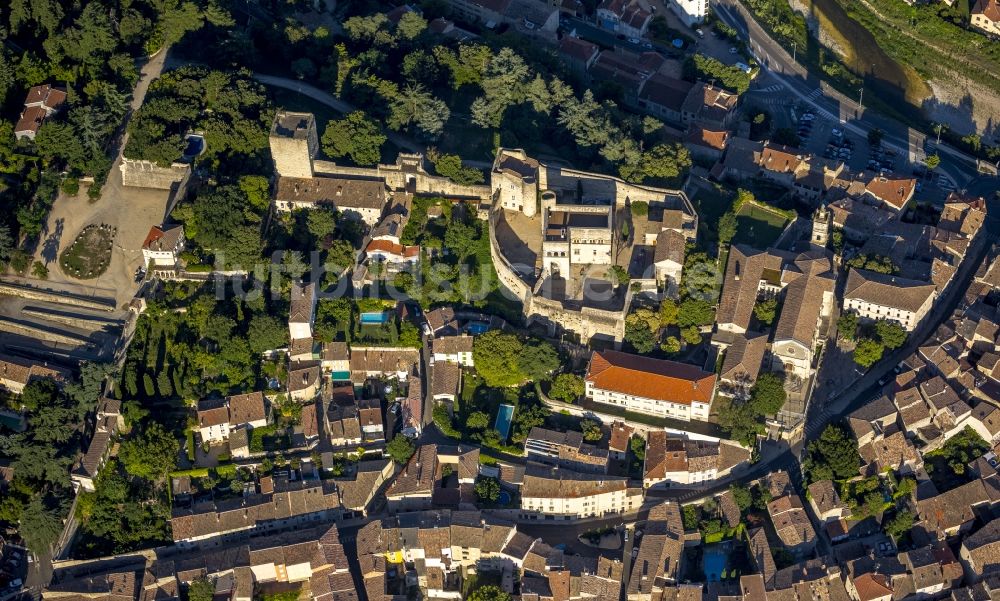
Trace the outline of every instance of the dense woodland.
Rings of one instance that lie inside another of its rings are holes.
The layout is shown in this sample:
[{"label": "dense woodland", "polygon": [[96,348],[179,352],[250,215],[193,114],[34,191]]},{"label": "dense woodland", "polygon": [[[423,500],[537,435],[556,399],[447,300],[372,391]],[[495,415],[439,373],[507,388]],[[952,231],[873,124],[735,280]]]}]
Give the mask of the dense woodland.
[{"label": "dense woodland", "polygon": [[[207,21],[222,25],[233,23],[227,12],[214,4],[177,0],[98,0],[83,3],[64,0],[13,0],[0,7],[0,133],[8,141],[0,145],[0,202],[12,209],[0,217],[0,264],[22,272],[28,268],[30,252],[39,235],[50,207],[60,189],[76,195],[81,177],[92,177],[95,183],[87,188],[90,199],[97,198],[106,179],[123,121],[128,111],[131,92],[140,75],[137,66],[150,53],[175,42]],[[14,143],[12,133],[28,88],[46,83],[65,88],[69,98],[58,116],[45,120],[34,141],[24,140]]]},{"label": "dense woodland", "polygon": [[85,435],[84,417],[95,408],[103,380],[109,370],[106,365],[84,363],[77,379],[68,383],[61,390],[53,379],[40,379],[30,382],[19,397],[11,397],[7,403],[12,408],[24,410],[27,428],[22,432],[0,431],[0,461],[9,462],[14,471],[14,479],[9,489],[0,499],[0,524],[18,525],[27,547],[41,553],[57,540],[63,528],[63,518],[68,512],[73,493],[70,483],[70,470],[89,435]]}]

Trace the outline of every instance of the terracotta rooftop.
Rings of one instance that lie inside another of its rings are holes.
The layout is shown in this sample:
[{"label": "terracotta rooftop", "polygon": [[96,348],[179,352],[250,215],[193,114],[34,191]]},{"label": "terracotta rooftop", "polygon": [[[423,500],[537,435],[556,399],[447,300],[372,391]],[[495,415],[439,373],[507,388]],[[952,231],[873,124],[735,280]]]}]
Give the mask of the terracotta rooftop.
[{"label": "terracotta rooftop", "polygon": [[593,353],[585,379],[599,389],[619,392],[639,397],[681,404],[690,404],[694,402],[710,404],[714,390],[715,375],[704,371],[696,366],[609,350]]}]

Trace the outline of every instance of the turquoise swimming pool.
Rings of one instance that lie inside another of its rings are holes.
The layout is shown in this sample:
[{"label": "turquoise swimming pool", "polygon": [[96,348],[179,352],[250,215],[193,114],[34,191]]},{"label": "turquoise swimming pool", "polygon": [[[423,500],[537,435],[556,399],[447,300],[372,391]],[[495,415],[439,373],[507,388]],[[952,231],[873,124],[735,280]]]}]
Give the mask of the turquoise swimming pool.
[{"label": "turquoise swimming pool", "polygon": [[360,315],[360,322],[363,324],[382,324],[388,321],[389,317],[389,312],[362,312]]},{"label": "turquoise swimming pool", "polygon": [[716,582],[720,581],[723,573],[727,570],[730,551],[730,544],[727,542],[716,544],[706,545],[703,550],[702,565],[704,573],[708,582]]},{"label": "turquoise swimming pool", "polygon": [[502,440],[507,440],[509,433],[515,408],[513,405],[506,404],[502,404],[499,406],[495,424],[495,428],[500,435]]},{"label": "turquoise swimming pool", "polygon": [[489,330],[489,324],[482,322],[477,322],[470,322],[467,327],[468,333],[472,335],[479,335],[484,333]]}]

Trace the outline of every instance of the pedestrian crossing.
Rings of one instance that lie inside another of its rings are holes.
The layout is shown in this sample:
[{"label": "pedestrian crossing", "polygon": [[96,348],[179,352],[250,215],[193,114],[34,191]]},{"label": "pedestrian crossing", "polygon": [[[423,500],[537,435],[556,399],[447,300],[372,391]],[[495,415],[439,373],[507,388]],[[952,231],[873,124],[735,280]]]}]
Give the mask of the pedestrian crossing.
[{"label": "pedestrian crossing", "polygon": [[823,91],[821,88],[817,88],[811,92],[807,95],[807,99],[814,100],[818,98],[822,95],[823,95]]},{"label": "pedestrian crossing", "polygon": [[771,93],[780,91],[784,89],[784,86],[781,84],[773,84],[767,87],[757,90],[758,92],[767,93]]},{"label": "pedestrian crossing", "polygon": [[950,192],[955,190],[957,186],[950,177],[944,174],[940,174],[938,178],[937,184],[940,189]]}]

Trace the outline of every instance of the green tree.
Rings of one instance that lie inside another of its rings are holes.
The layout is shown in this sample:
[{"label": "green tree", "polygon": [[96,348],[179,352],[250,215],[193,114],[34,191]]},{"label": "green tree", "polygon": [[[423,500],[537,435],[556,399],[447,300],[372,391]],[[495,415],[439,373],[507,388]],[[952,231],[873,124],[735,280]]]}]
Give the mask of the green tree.
[{"label": "green tree", "polygon": [[165,477],[175,466],[175,462],[180,446],[177,439],[158,423],[152,422],[147,425],[144,431],[132,436],[122,444],[119,453],[119,458],[129,474],[151,481],[156,482]]},{"label": "green tree", "polygon": [[629,445],[632,452],[638,461],[643,461],[645,457],[646,442],[641,436],[633,435],[630,439]]},{"label": "green tree", "polygon": [[928,168],[932,170],[937,168],[940,164],[941,160],[939,155],[937,153],[926,156],[925,163]]},{"label": "green tree", "polygon": [[487,413],[480,411],[474,411],[467,416],[466,425],[469,430],[480,431],[486,429],[489,425],[489,416]]},{"label": "green tree", "polygon": [[248,327],[247,332],[247,339],[250,351],[256,354],[267,350],[279,348],[287,344],[289,336],[288,327],[275,317],[264,314],[253,315]]},{"label": "green tree", "polygon": [[634,351],[641,354],[645,354],[650,352],[655,348],[656,342],[656,337],[646,320],[634,318],[634,314],[630,314],[626,319],[624,341],[630,345]]},{"label": "green tree", "polygon": [[23,509],[20,516],[19,531],[27,547],[35,554],[41,556],[48,554],[52,546],[59,538],[63,529],[62,521],[57,512],[48,506],[40,495],[35,495]]},{"label": "green tree", "polygon": [[886,523],[884,528],[886,533],[896,541],[899,541],[901,537],[910,532],[915,522],[915,517],[909,510],[898,510],[895,516]]},{"label": "green tree", "polygon": [[620,166],[619,171],[622,178],[632,183],[642,183],[648,179],[663,181],[671,181],[679,177],[681,173],[691,165],[690,153],[681,144],[659,144],[637,156],[635,161],[627,161]]},{"label": "green tree", "polygon": [[810,482],[829,479],[836,480],[851,478],[858,475],[861,462],[856,442],[842,427],[831,424],[824,429],[819,438],[809,443],[803,467]]},{"label": "green tree", "polygon": [[745,511],[751,507],[753,499],[750,490],[740,484],[733,484],[729,489],[732,493],[737,506],[741,512]]},{"label": "green tree", "polygon": [[773,298],[767,298],[758,301],[754,306],[754,314],[761,323],[769,326],[773,324],[777,313],[777,300]]},{"label": "green tree", "polygon": [[525,375],[521,372],[519,359],[524,347],[521,341],[514,335],[492,330],[476,338],[473,349],[473,356],[477,372],[484,380],[487,385],[493,387],[502,387],[518,385],[525,380]]},{"label": "green tree", "polygon": [[199,578],[191,582],[188,587],[188,601],[212,601],[215,593],[215,584],[206,578]]},{"label": "green tree", "polygon": [[648,202],[642,201],[633,201],[630,205],[630,209],[632,214],[637,217],[644,217],[648,216],[649,208]]},{"label": "green tree", "polygon": [[698,327],[693,325],[682,329],[681,334],[683,339],[689,344],[693,345],[700,344],[702,340],[702,336]]},{"label": "green tree", "polygon": [[708,325],[714,322],[715,316],[715,311],[712,305],[705,300],[693,298],[688,298],[681,302],[678,313],[677,325],[683,328],[691,326],[697,326]]},{"label": "green tree", "polygon": [[[610,274],[612,277],[614,283],[618,285],[628,285],[632,278],[626,269],[618,265],[613,265],[610,270]],[[625,223],[623,223],[623,228],[625,227]]]},{"label": "green tree", "polygon": [[589,419],[585,419],[580,422],[580,425],[584,440],[590,442],[597,442],[604,436],[600,425],[597,421]]},{"label": "green tree", "polygon": [[664,339],[661,345],[661,349],[665,352],[670,354],[674,354],[680,352],[681,348],[680,340],[674,336],[669,336]]},{"label": "green tree", "polygon": [[847,340],[854,340],[856,336],[858,324],[858,314],[847,310],[840,317],[837,323],[838,335]]},{"label": "green tree", "polygon": [[907,336],[907,332],[898,322],[884,319],[879,319],[876,323],[876,334],[884,346],[891,350],[897,349],[905,343]]},{"label": "green tree", "polygon": [[58,386],[54,380],[50,378],[32,379],[24,388],[20,397],[20,403],[27,411],[32,413],[42,410],[47,410],[57,403],[59,392]]},{"label": "green tree", "polygon": [[511,601],[511,596],[498,587],[493,585],[488,585],[486,586],[482,586],[471,592],[468,598],[468,601]]},{"label": "green tree", "polygon": [[547,379],[553,371],[559,368],[560,362],[558,353],[553,345],[543,340],[533,340],[524,344],[521,352],[518,357],[518,370],[527,379],[537,381]]},{"label": "green tree", "polygon": [[682,506],[682,521],[684,529],[688,531],[697,530],[701,516],[700,506],[690,504]]},{"label": "green tree", "polygon": [[585,384],[582,378],[574,374],[566,373],[561,373],[554,378],[549,392],[549,396],[555,399],[570,403],[574,402],[584,394],[585,388]]},{"label": "green tree", "polygon": [[880,341],[869,338],[863,338],[858,341],[853,353],[854,362],[866,369],[878,362],[883,357],[884,348]]},{"label": "green tree", "polygon": [[735,399],[724,399],[719,402],[718,413],[718,422],[720,427],[729,434],[729,437],[748,447],[755,445],[758,434],[762,433],[763,427],[759,420],[759,415],[754,412],[749,402],[740,402]]},{"label": "green tree", "polygon": [[479,501],[485,503],[496,503],[499,498],[500,492],[500,487],[499,483],[495,478],[487,477],[481,477],[475,482],[474,491]]},{"label": "green tree", "polygon": [[410,130],[411,126],[415,127],[418,133],[425,139],[435,139],[440,136],[444,129],[444,125],[450,117],[450,110],[445,102],[435,97],[418,83],[406,86],[389,101],[390,115],[387,124],[392,128],[398,130]]},{"label": "green tree", "polygon": [[313,236],[316,241],[317,245],[328,237],[334,235],[336,227],[336,216],[335,211],[324,207],[314,207],[307,212],[306,220],[309,233]]},{"label": "green tree", "polygon": [[720,217],[717,227],[718,229],[718,236],[720,245],[724,246],[728,245],[737,233],[738,223],[735,212],[728,211]]},{"label": "green tree", "polygon": [[678,320],[679,307],[675,301],[665,297],[661,302],[659,309],[659,323],[660,327],[668,327],[677,324]]},{"label": "green tree", "polygon": [[335,158],[346,156],[359,165],[373,165],[378,163],[381,155],[381,147],[387,139],[376,122],[367,118],[364,112],[356,111],[351,113],[344,119],[329,122],[321,139],[321,143],[324,153]]},{"label": "green tree", "polygon": [[434,154],[431,159],[438,174],[453,180],[457,183],[466,185],[473,184],[480,184],[484,182],[484,177],[481,170],[471,167],[463,167],[461,157],[455,154]]},{"label": "green tree", "polygon": [[784,382],[780,375],[768,372],[759,375],[751,390],[751,394],[749,402],[753,411],[760,415],[774,415],[783,407],[787,397],[784,387]]},{"label": "green tree", "polygon": [[39,279],[47,279],[49,274],[48,268],[40,261],[34,261],[32,268],[32,275]]},{"label": "green tree", "polygon": [[404,464],[412,457],[416,450],[414,445],[410,439],[401,434],[397,434],[386,446],[385,452],[397,463]]}]

